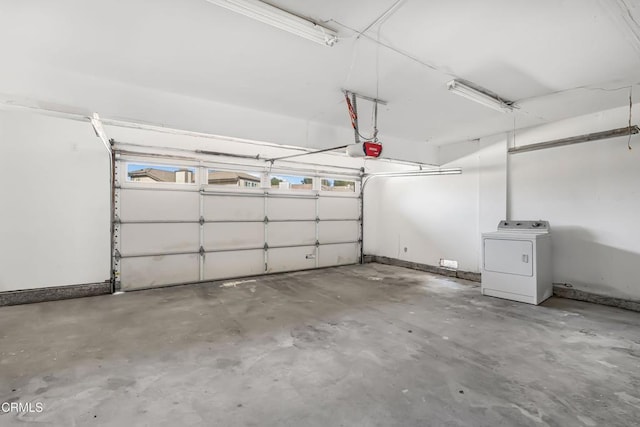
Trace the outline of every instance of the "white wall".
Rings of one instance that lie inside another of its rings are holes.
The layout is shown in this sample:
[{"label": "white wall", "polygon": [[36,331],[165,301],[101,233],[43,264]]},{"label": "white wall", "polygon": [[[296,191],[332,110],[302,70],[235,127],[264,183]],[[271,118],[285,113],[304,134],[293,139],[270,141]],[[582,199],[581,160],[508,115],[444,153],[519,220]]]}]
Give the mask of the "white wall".
[{"label": "white wall", "polygon": [[364,196],[365,206],[364,250],[366,254],[380,255],[430,265],[438,265],[441,258],[458,261],[460,270],[479,272],[480,260],[479,244],[481,232],[495,229],[497,222],[504,218],[506,206],[506,136],[501,136],[441,147],[440,161],[444,163],[442,167],[462,167],[462,175],[423,176],[419,177],[374,177],[367,185]]},{"label": "white wall", "polygon": [[[0,283],[0,292],[16,290],[101,282],[110,279],[110,220],[109,159],[107,152],[88,120],[80,121],[35,111],[0,105],[0,183]],[[175,133],[168,129],[153,130],[104,125],[107,136],[120,142],[196,150],[207,150],[274,157],[296,153],[278,146],[262,146],[251,141],[247,144],[238,144],[233,139]],[[298,163],[288,166],[308,170],[333,170],[335,176],[345,173],[345,169],[308,165],[304,162],[358,169],[365,164],[369,170],[401,170],[413,167],[386,162],[373,163],[336,154],[321,154],[295,159]],[[231,161],[266,166],[265,161]],[[284,162],[277,162],[273,170],[287,166]]]},{"label": "white wall", "polygon": [[21,111],[0,109],[0,204],[0,291],[102,282],[110,278],[110,215],[108,154],[89,123],[39,115]]},{"label": "white wall", "polygon": [[[338,127],[284,115],[157,90],[79,74],[51,67],[39,67],[36,71],[28,66],[23,70],[13,67],[0,67],[0,101],[18,104],[25,104],[84,114],[99,113],[101,117],[162,126],[172,128],[301,147],[326,148],[353,143],[354,137],[345,106],[344,126]],[[436,162],[436,149],[422,142],[394,137],[381,129],[380,138],[384,145],[384,157],[431,163]],[[363,111],[362,117],[367,117]]]},{"label": "white wall", "polygon": [[[462,167],[463,175],[404,178],[373,178],[367,185],[365,193],[365,253],[386,256],[436,266],[441,258],[457,260],[461,270],[480,272],[480,236],[481,232],[494,230],[499,219],[509,218],[550,220],[552,226],[554,258],[554,282],[572,284],[575,288],[610,296],[640,299],[640,289],[632,267],[640,264],[640,228],[636,222],[640,211],[640,167],[640,136],[632,137],[633,151],[626,148],[626,138],[621,138],[511,155],[507,172],[506,134],[475,141],[441,147],[436,160],[446,167]],[[109,278],[109,222],[108,157],[88,122],[80,122],[11,110],[0,110],[0,173],[2,209],[0,215],[0,291],[105,281]],[[517,132],[515,143],[521,145],[625,126],[628,119],[628,109],[620,108]],[[189,147],[192,139],[134,131],[120,136],[150,143],[172,140],[176,146]],[[395,165],[367,161],[374,167],[386,169]],[[640,110],[636,106],[632,117],[640,117]]]},{"label": "white wall", "polygon": [[[637,278],[637,267],[640,263],[640,135],[631,138],[632,151],[627,148],[627,137],[618,138],[511,155],[507,156],[507,136],[497,136],[473,142],[441,147],[440,158],[446,165],[463,167],[462,176],[399,178],[376,178],[367,186],[365,196],[365,253],[385,256],[437,266],[440,258],[458,260],[460,270],[479,272],[481,263],[480,236],[482,232],[494,230],[500,219],[545,219],[551,222],[554,267],[553,282],[571,284],[574,288],[602,295],[640,300],[640,283]],[[555,139],[624,127],[628,124],[629,108],[618,108],[516,132],[515,143],[519,146]],[[635,106],[632,117],[640,117],[640,108]]]},{"label": "white wall", "polygon": [[[640,137],[635,136],[631,139],[632,151],[627,148],[627,137],[618,138],[511,155],[510,160],[510,209],[513,219],[545,219],[551,222],[553,255],[553,282],[571,284],[574,288],[608,296],[640,300],[640,282],[637,271],[640,261]],[[519,145],[627,126],[629,108],[620,108],[564,121],[523,132],[516,137]],[[633,117],[640,117],[640,109],[635,108]]]}]

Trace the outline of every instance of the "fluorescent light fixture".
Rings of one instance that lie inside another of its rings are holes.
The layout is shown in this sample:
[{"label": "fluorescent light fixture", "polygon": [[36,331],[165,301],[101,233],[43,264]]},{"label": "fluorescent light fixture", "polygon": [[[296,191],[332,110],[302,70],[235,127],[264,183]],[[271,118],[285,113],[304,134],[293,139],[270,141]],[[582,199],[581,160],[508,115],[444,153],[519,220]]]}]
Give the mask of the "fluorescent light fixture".
[{"label": "fluorescent light fixture", "polygon": [[338,40],[336,32],[306,19],[258,0],[205,0],[211,3],[272,26],[326,46],[333,46]]},{"label": "fluorescent light fixture", "polygon": [[383,177],[396,177],[424,176],[443,175],[453,175],[462,174],[462,168],[441,168],[439,169],[429,169],[409,171],[383,172],[378,172],[366,174],[365,177],[374,177],[378,176]]},{"label": "fluorescent light fixture", "polygon": [[497,97],[483,91],[470,86],[457,80],[452,80],[447,83],[448,90],[454,93],[493,109],[500,112],[512,112],[514,107],[513,104],[505,101]]}]

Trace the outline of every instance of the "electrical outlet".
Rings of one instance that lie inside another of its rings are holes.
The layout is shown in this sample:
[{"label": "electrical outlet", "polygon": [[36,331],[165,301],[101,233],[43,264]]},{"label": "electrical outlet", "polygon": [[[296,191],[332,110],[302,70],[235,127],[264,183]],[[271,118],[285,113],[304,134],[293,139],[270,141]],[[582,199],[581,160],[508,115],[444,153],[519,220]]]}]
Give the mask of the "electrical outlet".
[{"label": "electrical outlet", "polygon": [[458,262],[454,260],[440,259],[439,263],[440,265],[440,267],[451,269],[457,269],[458,267]]}]

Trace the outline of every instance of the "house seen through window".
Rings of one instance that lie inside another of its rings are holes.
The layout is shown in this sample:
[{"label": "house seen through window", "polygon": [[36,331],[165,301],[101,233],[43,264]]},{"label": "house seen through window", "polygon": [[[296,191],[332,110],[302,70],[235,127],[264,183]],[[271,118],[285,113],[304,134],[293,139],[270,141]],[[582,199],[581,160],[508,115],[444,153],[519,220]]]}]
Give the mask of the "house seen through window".
[{"label": "house seen through window", "polygon": [[337,179],[327,178],[321,178],[321,190],[324,191],[347,192],[355,192],[355,181]]},{"label": "house seen through window", "polygon": [[195,168],[190,167],[168,166],[164,166],[144,164],[127,164],[127,181],[132,182],[157,183],[183,183],[190,184],[195,183]]},{"label": "house seen through window", "polygon": [[209,169],[208,172],[208,184],[211,185],[232,187],[251,188],[259,188],[261,181],[260,173],[250,172],[228,171],[224,171]]},{"label": "house seen through window", "polygon": [[311,177],[288,175],[270,175],[270,185],[272,189],[278,189],[298,191],[308,191],[313,190],[313,178]]}]

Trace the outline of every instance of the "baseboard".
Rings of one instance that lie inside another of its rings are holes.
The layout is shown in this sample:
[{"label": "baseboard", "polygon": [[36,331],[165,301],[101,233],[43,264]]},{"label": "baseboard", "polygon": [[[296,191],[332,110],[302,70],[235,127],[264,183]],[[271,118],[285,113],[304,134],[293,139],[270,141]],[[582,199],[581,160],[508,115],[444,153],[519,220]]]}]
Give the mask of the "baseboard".
[{"label": "baseboard", "polygon": [[[7,306],[86,297],[110,294],[112,285],[108,282],[96,283],[23,290],[0,292],[0,306]],[[553,295],[558,297],[593,303],[640,312],[640,301],[628,300],[596,294],[560,285],[553,285]],[[481,274],[477,273],[447,269],[440,267],[381,256],[371,255],[366,255],[362,258],[364,263],[377,263],[402,267],[477,282],[481,282]]]},{"label": "baseboard", "polygon": [[437,266],[412,262],[398,259],[381,256],[371,255],[365,255],[362,260],[366,263],[373,262],[383,264],[398,266],[441,275],[450,277],[454,277],[466,280],[477,282],[481,282],[481,274],[479,273],[448,269]]},{"label": "baseboard", "polygon": [[620,298],[605,296],[567,287],[562,285],[553,285],[553,295],[558,297],[582,301],[620,308],[638,312],[640,312],[640,301],[627,300]]},{"label": "baseboard", "polygon": [[[626,300],[621,298],[611,297],[601,295],[583,291],[561,285],[553,285],[553,295],[558,297],[593,303],[635,311],[640,312],[640,301]],[[467,272],[447,269],[440,267],[406,261],[382,256],[370,255],[366,255],[362,258],[364,263],[370,263],[372,262],[403,267],[451,277],[459,278],[476,282],[481,282],[481,273]]]},{"label": "baseboard", "polygon": [[111,294],[111,284],[108,282],[97,283],[63,286],[22,290],[0,292],[0,306],[7,306],[59,300],[94,296],[107,294]]}]

